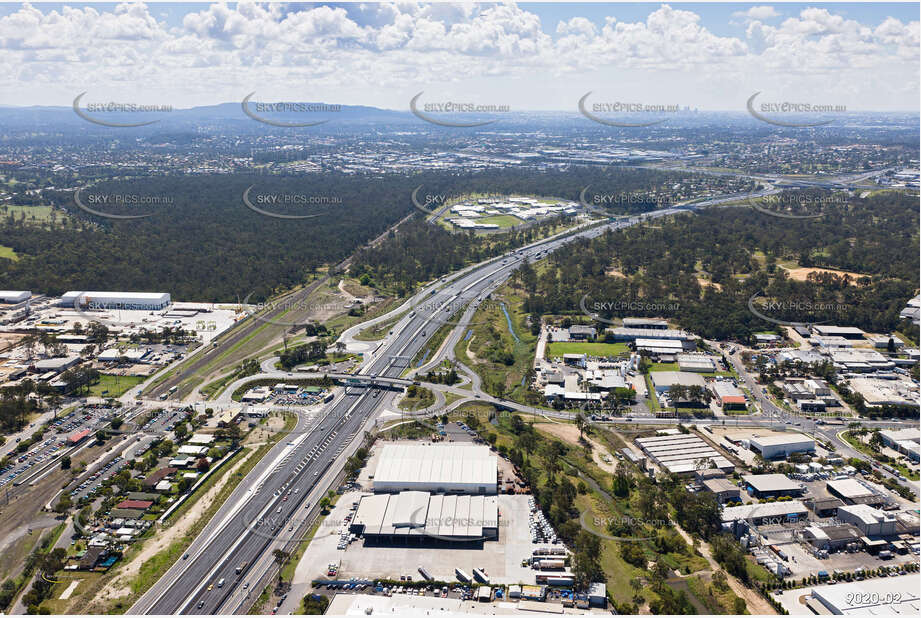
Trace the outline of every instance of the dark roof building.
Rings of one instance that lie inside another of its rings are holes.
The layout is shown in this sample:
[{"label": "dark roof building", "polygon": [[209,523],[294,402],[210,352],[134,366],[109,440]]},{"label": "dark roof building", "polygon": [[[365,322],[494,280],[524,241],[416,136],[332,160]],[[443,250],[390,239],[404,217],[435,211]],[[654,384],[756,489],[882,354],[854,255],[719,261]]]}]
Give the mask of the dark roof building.
[{"label": "dark roof building", "polygon": [[131,509],[146,510],[150,508],[153,504],[153,502],[148,500],[125,500],[117,504],[115,508],[122,509]]}]

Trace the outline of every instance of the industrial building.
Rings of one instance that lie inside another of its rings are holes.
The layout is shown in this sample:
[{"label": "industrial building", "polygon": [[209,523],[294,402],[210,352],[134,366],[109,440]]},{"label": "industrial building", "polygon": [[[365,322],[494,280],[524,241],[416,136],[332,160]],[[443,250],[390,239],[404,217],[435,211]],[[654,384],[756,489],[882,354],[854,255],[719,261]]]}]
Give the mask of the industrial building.
[{"label": "industrial building", "polygon": [[350,532],[364,535],[366,543],[375,544],[421,545],[426,544],[469,544],[498,539],[499,514],[497,496],[473,495],[442,495],[419,491],[403,491],[396,494],[379,494],[362,496],[355,515],[350,525]]},{"label": "industrial building", "polygon": [[831,517],[837,515],[837,509],[844,504],[842,501],[836,498],[814,498],[806,503],[810,506],[817,517]]},{"label": "industrial building", "polygon": [[713,357],[706,354],[696,354],[680,354],[676,355],[676,360],[680,371],[685,371],[703,373],[711,373],[716,371],[716,365]]},{"label": "industrial building", "polygon": [[837,349],[829,350],[828,355],[837,369],[850,373],[865,373],[879,371],[889,371],[895,367],[895,362],[888,357],[875,350],[864,348],[856,348],[852,349]]},{"label": "industrial building", "polygon": [[896,517],[865,504],[843,505],[838,510],[838,519],[845,523],[852,524],[867,537],[891,536],[896,534]]},{"label": "industrial building", "polygon": [[497,493],[498,477],[498,461],[486,445],[462,444],[442,444],[431,445],[403,444],[385,445],[380,455],[373,482],[373,491],[392,493],[406,491],[419,491],[436,493],[479,494],[493,495]]},{"label": "industrial building", "polygon": [[668,360],[672,360],[685,349],[681,341],[677,340],[641,338],[635,340],[635,349],[637,353],[644,353],[661,357],[668,357]]},{"label": "industrial building", "polygon": [[855,327],[844,327],[818,324],[811,327],[814,334],[821,336],[834,337],[842,337],[846,339],[860,340],[864,338],[865,333],[862,329]]},{"label": "industrial building", "polygon": [[919,442],[921,442],[921,432],[917,429],[906,428],[897,430],[886,430],[880,431],[880,437],[885,445],[905,455],[915,462],[919,462]]},{"label": "industrial building", "polygon": [[636,328],[647,329],[664,330],[668,330],[668,324],[666,320],[651,318],[643,318],[627,317],[623,319],[623,327],[628,328]]},{"label": "industrial building", "polygon": [[725,478],[713,478],[702,481],[703,488],[716,496],[717,501],[721,504],[728,502],[741,502],[741,497],[740,488],[732,482]]},{"label": "industrial building", "polygon": [[657,394],[665,393],[673,386],[682,386],[687,387],[694,386],[705,387],[705,380],[699,374],[679,371],[657,371],[649,373],[652,383]]},{"label": "industrial building", "polygon": [[714,394],[717,402],[723,409],[746,409],[746,399],[743,392],[729,381],[716,381],[711,384],[711,390]]},{"label": "industrial building", "polygon": [[613,327],[606,330],[612,334],[615,341],[634,341],[638,339],[668,339],[681,341],[685,350],[693,350],[696,346],[697,337],[684,331],[672,329],[650,328]]},{"label": "industrial building", "polygon": [[721,520],[725,524],[743,521],[747,521],[756,525],[769,524],[775,524],[798,521],[807,517],[807,510],[803,503],[797,500],[790,501],[742,505],[731,507],[723,507],[721,514]]},{"label": "industrial building", "polygon": [[883,497],[878,494],[857,480],[852,478],[846,479],[828,481],[826,487],[830,494],[839,498],[846,504],[865,504],[876,505],[881,504],[885,501]]},{"label": "industrial building", "polygon": [[759,454],[766,460],[789,457],[792,453],[815,453],[815,441],[800,434],[792,434],[790,435],[776,435],[760,437],[752,437],[749,442],[751,450]]},{"label": "industrial building", "polygon": [[0,303],[9,304],[17,304],[28,300],[32,295],[30,291],[12,291],[4,290],[0,292]]},{"label": "industrial building", "polygon": [[804,493],[803,487],[796,481],[792,480],[784,474],[774,473],[776,474],[768,474],[746,475],[742,477],[748,491],[752,495],[760,499],[784,496],[798,496]]},{"label": "industrial building", "polygon": [[802,530],[802,539],[817,549],[829,551],[836,551],[849,546],[853,547],[860,543],[861,531],[849,524],[838,524],[827,526],[810,525]]},{"label": "industrial building", "polygon": [[817,614],[854,615],[864,616],[869,615],[889,616],[898,615],[917,615],[919,606],[919,586],[921,586],[921,575],[915,573],[896,577],[872,578],[856,582],[847,582],[814,587],[811,590],[811,598],[807,602],[807,606],[814,607],[813,611]]},{"label": "industrial building", "polygon": [[32,367],[38,372],[42,373],[47,372],[52,372],[59,373],[71,368],[80,363],[82,359],[76,355],[58,357],[39,360],[32,363]]},{"label": "industrial building", "polygon": [[105,291],[69,291],[60,298],[60,305],[64,307],[74,307],[80,309],[113,310],[117,309],[126,310],[147,310],[152,311],[164,309],[171,304],[170,293],[121,292]]},{"label": "industrial building", "polygon": [[908,379],[851,378],[846,384],[849,388],[863,397],[865,405],[872,407],[876,407],[884,405],[918,406],[919,391],[917,384]]},{"label": "industrial building", "polygon": [[725,472],[732,472],[734,468],[733,464],[702,439],[694,435],[681,433],[673,435],[638,438],[634,441],[652,461],[669,473],[687,475],[693,474],[700,468],[710,468],[715,467]]}]

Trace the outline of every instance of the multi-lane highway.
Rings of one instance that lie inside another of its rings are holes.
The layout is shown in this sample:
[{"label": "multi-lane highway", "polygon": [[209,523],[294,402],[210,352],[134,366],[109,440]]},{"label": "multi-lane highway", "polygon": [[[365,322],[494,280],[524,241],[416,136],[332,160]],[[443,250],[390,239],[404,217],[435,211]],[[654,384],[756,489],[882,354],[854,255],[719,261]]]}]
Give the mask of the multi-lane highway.
[{"label": "multi-lane highway", "polygon": [[[134,606],[131,613],[162,614],[180,613],[201,614],[219,613],[236,610],[227,600],[235,593],[257,581],[262,574],[253,572],[252,565],[278,545],[278,540],[292,537],[316,493],[318,482],[332,465],[339,466],[338,456],[362,436],[363,429],[387,397],[381,397],[379,389],[355,387],[329,404],[321,419],[310,424],[299,418],[297,428],[242,483],[184,555]],[[443,306],[456,307],[474,300],[508,277],[524,259],[533,259],[578,237],[594,237],[609,229],[622,228],[645,219],[681,212],[670,208],[553,237],[469,269],[423,290],[409,302],[414,308],[393,329],[394,334],[386,340],[363,366],[359,373],[397,378],[437,329],[444,317]]]}]

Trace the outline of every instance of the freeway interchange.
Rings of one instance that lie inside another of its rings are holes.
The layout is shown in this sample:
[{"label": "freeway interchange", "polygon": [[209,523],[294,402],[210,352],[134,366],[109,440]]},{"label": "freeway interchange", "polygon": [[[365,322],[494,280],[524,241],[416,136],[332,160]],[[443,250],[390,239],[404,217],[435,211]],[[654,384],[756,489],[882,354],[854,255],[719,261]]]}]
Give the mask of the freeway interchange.
[{"label": "freeway interchange", "polygon": [[[392,394],[381,398],[379,388],[348,389],[328,406],[320,419],[312,422],[299,416],[294,431],[271,450],[236,489],[184,555],[139,600],[129,613],[158,614],[208,614],[237,612],[262,576],[253,565],[269,568],[264,556],[293,538],[306,523],[306,515],[327,486],[322,484],[362,439],[364,426],[369,425]],[[394,333],[364,364],[359,374],[398,378],[437,329],[445,306],[466,305],[509,277],[522,260],[535,258],[579,237],[594,237],[609,229],[623,228],[644,219],[678,213],[678,209],[666,208],[626,220],[615,221],[552,237],[463,271],[422,290],[411,302],[414,307],[424,300],[429,310],[412,311],[393,328]]]}]

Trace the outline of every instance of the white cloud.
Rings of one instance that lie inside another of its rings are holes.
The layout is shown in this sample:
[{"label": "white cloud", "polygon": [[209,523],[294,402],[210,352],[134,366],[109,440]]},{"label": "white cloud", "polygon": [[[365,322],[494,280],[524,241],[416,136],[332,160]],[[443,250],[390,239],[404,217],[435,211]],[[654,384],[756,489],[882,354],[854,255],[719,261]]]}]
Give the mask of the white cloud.
[{"label": "white cloud", "polygon": [[837,89],[867,106],[900,99],[902,108],[917,107],[919,24],[889,17],[872,25],[839,15],[832,7],[808,8],[777,23],[780,13],[770,5],[755,6],[734,15],[745,20],[744,36],[719,35],[695,11],[663,5],[651,8],[645,18],[626,22],[611,15],[600,24],[581,15],[577,5],[566,18],[547,24],[535,13],[514,4],[422,4],[410,2],[337,6],[240,3],[236,5],[214,4],[184,14],[179,26],[169,26],[155,5],[121,4],[112,9],[70,5],[58,10],[26,4],[0,19],[0,66],[17,68],[0,72],[0,91],[17,97],[1,103],[21,103],[30,96],[45,104],[50,92],[59,97],[87,89],[86,85],[123,93],[145,92],[161,103],[164,97],[177,104],[201,104],[234,99],[255,89],[266,96],[308,96],[341,102],[405,107],[405,100],[420,89],[455,84],[459,92],[480,100],[521,97],[520,107],[535,101],[570,109],[571,88],[590,88],[630,77],[639,88],[682,87],[686,105],[736,99],[738,89],[756,81],[758,88],[789,86],[805,79],[831,93]]},{"label": "white cloud", "polygon": [[733,17],[738,18],[743,18],[753,20],[765,20],[780,16],[780,14],[775,7],[769,5],[753,6],[746,11],[733,12]]}]

